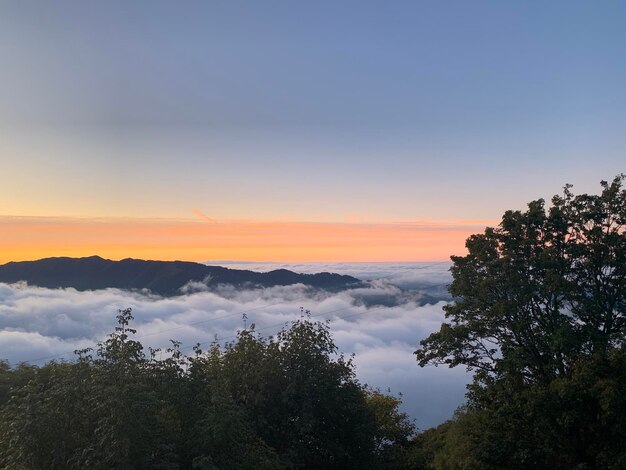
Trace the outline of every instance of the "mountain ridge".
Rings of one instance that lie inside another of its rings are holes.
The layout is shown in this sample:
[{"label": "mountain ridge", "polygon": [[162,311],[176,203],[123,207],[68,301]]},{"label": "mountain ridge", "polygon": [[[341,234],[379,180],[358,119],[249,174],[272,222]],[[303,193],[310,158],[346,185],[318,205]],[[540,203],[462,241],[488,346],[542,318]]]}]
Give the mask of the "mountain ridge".
[{"label": "mountain ridge", "polygon": [[12,261],[0,266],[0,282],[13,283],[24,281],[31,285],[50,288],[74,288],[82,291],[109,288],[116,288],[132,290],[148,290],[155,294],[166,296],[180,295],[184,286],[191,282],[199,282],[211,287],[220,284],[228,284],[238,287],[262,287],[283,286],[302,283],[313,287],[333,291],[338,291],[361,285],[363,282],[351,276],[325,272],[313,274],[303,274],[283,269],[279,269],[267,272],[258,272],[221,267],[186,261],[167,261],[127,258],[117,261],[94,256],[77,258],[67,257],[53,257],[30,261]]}]

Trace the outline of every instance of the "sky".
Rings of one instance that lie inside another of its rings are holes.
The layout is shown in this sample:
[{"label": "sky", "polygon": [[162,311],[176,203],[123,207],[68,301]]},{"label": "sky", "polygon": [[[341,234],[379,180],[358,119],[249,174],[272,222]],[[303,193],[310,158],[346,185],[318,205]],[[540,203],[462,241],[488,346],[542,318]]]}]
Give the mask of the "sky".
[{"label": "sky", "polygon": [[506,209],[521,209],[532,199],[549,198],[569,182],[577,192],[598,192],[598,183],[624,171],[626,143],[626,6],[623,2],[347,1],[338,2],[232,1],[112,1],[2,2],[0,9],[0,262],[64,255],[198,260],[307,261],[440,261],[464,252],[464,238],[497,223]]}]

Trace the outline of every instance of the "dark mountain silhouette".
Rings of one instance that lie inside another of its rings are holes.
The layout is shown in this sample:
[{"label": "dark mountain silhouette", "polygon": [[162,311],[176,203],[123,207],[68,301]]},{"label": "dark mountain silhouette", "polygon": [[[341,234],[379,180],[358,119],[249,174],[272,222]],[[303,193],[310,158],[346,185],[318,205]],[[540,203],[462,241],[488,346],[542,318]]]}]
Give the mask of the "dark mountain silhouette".
[{"label": "dark mountain silhouette", "polygon": [[237,287],[267,287],[300,283],[314,287],[332,291],[337,291],[361,285],[361,281],[350,276],[325,272],[316,274],[300,274],[283,269],[262,273],[245,270],[237,270],[191,262],[175,261],[151,261],[127,258],[120,261],[107,260],[97,256],[81,258],[57,257],[34,261],[10,262],[0,266],[0,282],[9,283],[25,281],[30,285],[52,288],[71,287],[80,290],[92,290],[112,287],[131,290],[148,289],[153,293],[165,296],[181,294],[181,288],[191,281],[203,283],[210,287],[219,284],[230,284]]}]

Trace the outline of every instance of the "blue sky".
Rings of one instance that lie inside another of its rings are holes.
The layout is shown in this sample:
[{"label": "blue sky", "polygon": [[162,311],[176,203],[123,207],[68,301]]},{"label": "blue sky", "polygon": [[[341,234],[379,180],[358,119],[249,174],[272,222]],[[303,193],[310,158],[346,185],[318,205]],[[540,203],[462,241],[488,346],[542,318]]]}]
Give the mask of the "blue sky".
[{"label": "blue sky", "polygon": [[622,171],[626,146],[626,5],[622,2],[468,2],[458,1],[364,2],[154,2],[13,2],[0,5],[0,58],[3,72],[0,81],[0,159],[9,170],[0,175],[0,214],[16,216],[146,217],[188,218],[193,207],[213,218],[316,221],[497,220],[506,209],[519,208],[532,199],[551,196],[569,181],[580,191],[597,191],[598,182]]}]

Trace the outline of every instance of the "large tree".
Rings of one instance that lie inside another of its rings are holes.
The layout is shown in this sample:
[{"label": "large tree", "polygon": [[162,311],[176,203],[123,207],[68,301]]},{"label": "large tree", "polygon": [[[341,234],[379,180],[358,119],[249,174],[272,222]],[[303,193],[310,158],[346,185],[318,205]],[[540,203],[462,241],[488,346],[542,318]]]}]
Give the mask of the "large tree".
[{"label": "large tree", "polygon": [[[494,468],[531,465],[572,468],[576,465],[615,468],[624,456],[619,443],[626,438],[626,421],[624,417],[626,324],[626,191],[623,187],[624,175],[620,175],[611,182],[602,182],[600,195],[575,195],[567,185],[562,195],[554,196],[548,209],[543,199],[530,202],[526,211],[506,211],[499,226],[467,239],[467,256],[453,256],[451,292],[455,300],[445,308],[446,321],[438,331],[422,341],[416,353],[420,365],[434,364],[461,365],[475,372],[469,395],[469,413],[480,413],[482,429],[460,433],[466,437],[478,433],[472,448],[483,451],[483,469],[490,458]],[[459,423],[478,422],[464,417]]]}]

